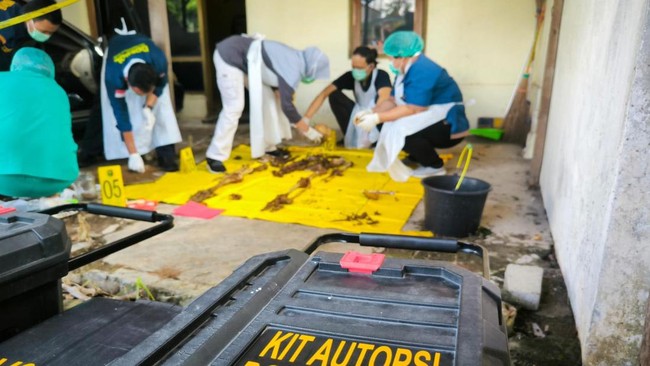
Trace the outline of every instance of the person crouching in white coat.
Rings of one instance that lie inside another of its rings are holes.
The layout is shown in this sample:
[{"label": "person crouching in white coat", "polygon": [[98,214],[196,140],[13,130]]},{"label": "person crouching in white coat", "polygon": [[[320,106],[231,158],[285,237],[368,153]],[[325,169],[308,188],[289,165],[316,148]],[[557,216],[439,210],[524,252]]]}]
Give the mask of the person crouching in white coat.
[{"label": "person crouching in white coat", "polygon": [[[303,50],[297,50],[278,42],[239,35],[234,35],[218,43],[214,55],[214,61],[217,77],[217,83],[222,103],[222,110],[219,115],[212,141],[206,153],[208,168],[212,173],[226,172],[223,162],[230,157],[234,138],[245,104],[245,82],[249,88],[251,157],[258,158],[266,154],[277,156],[288,156],[287,152],[276,147],[282,140],[291,138],[290,124],[311,141],[318,142],[322,139],[322,135],[308,124],[298,112],[293,102],[293,95],[300,82],[310,83],[317,79],[324,80],[329,79],[329,61],[327,56],[316,47],[310,47]],[[279,93],[279,102],[275,97]],[[285,115],[289,123],[284,120]]]},{"label": "person crouching in white coat", "polygon": [[146,36],[135,34],[114,36],[109,42],[102,69],[101,100],[105,156],[107,160],[128,158],[128,169],[142,174],[146,169],[141,155],[149,153],[155,148],[159,167],[165,171],[178,171],[178,166],[174,144],[182,140],[170,95],[167,74],[167,60],[163,52]]}]

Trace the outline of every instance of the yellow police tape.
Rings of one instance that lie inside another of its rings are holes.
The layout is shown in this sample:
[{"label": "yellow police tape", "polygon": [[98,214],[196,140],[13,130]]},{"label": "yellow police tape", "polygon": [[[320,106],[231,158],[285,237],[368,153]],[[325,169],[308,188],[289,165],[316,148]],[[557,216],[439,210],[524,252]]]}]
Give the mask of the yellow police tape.
[{"label": "yellow police tape", "polygon": [[80,0],[64,0],[62,2],[39,9],[28,13],[23,14],[19,16],[0,22],[0,29],[2,29],[19,24],[28,20],[33,19],[39,17],[43,15],[68,6]]},{"label": "yellow police tape", "polygon": [[[300,178],[309,176],[311,172],[297,171],[278,178],[272,175],[273,168],[247,175],[242,182],[223,186],[217,190],[217,194],[202,203],[212,208],[225,210],[224,215],[266,220],[283,223],[296,223],[314,227],[335,229],[351,232],[366,232],[431,236],[431,232],[413,231],[405,232],[401,230],[424,194],[420,179],[412,178],[403,183],[395,182],[386,173],[368,173],[366,167],[372,157],[372,150],[346,150],[326,151],[321,148],[290,147],[293,156],[305,156],[309,154],[327,153],[341,156],[355,164],[345,172],[325,183],[326,176],[312,178],[311,187],[304,190],[292,203],[275,212],[263,210],[267,203],[292,188]],[[180,205],[185,204],[195,192],[216,186],[223,176],[209,173],[204,162],[199,164],[196,171],[185,173],[168,173],[153,183],[126,186],[126,194],[129,199],[146,199]],[[245,165],[256,166],[260,163],[250,158],[250,147],[241,144],[233,152],[226,165],[229,172],[233,172]],[[367,198],[363,190],[380,191],[377,201]]]}]

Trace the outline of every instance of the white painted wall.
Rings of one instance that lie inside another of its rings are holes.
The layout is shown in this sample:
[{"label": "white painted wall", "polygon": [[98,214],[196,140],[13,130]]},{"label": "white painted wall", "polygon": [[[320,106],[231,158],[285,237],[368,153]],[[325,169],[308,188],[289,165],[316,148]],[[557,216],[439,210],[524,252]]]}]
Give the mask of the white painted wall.
[{"label": "white painted wall", "polygon": [[557,256],[564,275],[580,336],[585,365],[636,365],[650,284],[650,251],[646,248],[650,241],[650,176],[647,153],[650,137],[648,129],[648,105],[650,98],[649,54],[646,34],[645,53],[639,54],[642,32],[647,26],[648,0],[631,0],[627,1],[565,1],[544,157],[540,184],[556,247]]},{"label": "white painted wall", "polygon": [[506,109],[526,63],[533,43],[536,20],[534,0],[437,0],[428,2],[426,42],[426,55],[447,69],[451,76],[457,81],[466,100],[475,99],[477,104],[467,108],[468,117],[474,127],[478,117],[505,117]]},{"label": "white painted wall", "polygon": [[[477,104],[467,108],[469,120],[474,126],[478,117],[503,117],[532,45],[535,25],[535,0],[437,0],[428,2],[425,53],[448,70],[459,84],[466,100],[475,99]],[[277,40],[297,48],[315,45],[321,48],[330,58],[331,80],[300,86],[296,95],[296,103],[300,112],[304,112],[313,98],[333,80],[351,67],[348,55],[350,33],[350,4],[348,0],[246,0],[248,32],[261,32],[270,39]],[[335,119],[326,103],[316,116],[315,122],[336,126]],[[380,62],[380,68],[387,69],[386,60]]]},{"label": "white painted wall", "polygon": [[63,16],[64,20],[65,20],[81,30],[87,34],[90,34],[90,28],[87,5],[86,6],[86,1],[82,0],[62,9]]}]

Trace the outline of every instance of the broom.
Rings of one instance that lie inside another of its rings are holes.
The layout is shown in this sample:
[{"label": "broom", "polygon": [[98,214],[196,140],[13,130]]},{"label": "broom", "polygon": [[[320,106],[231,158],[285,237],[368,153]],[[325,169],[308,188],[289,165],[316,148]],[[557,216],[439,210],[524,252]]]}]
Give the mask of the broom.
[{"label": "broom", "polygon": [[545,4],[541,4],[541,9],[538,9],[537,23],[534,41],[520,80],[511,99],[504,121],[504,141],[515,143],[524,147],[530,127],[529,120],[529,115],[530,103],[527,98],[528,85],[530,73],[535,56],[535,52],[540,35],[544,17],[545,8]]}]

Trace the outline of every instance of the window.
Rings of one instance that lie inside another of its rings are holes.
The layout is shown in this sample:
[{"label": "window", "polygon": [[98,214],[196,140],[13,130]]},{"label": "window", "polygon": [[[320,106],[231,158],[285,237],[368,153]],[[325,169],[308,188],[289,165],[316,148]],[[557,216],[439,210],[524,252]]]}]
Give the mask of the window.
[{"label": "window", "polygon": [[364,45],[377,48],[380,54],[382,53],[383,41],[393,32],[400,30],[412,30],[424,37],[424,20],[426,0],[351,0],[351,16],[352,18],[350,51],[360,45]]}]

